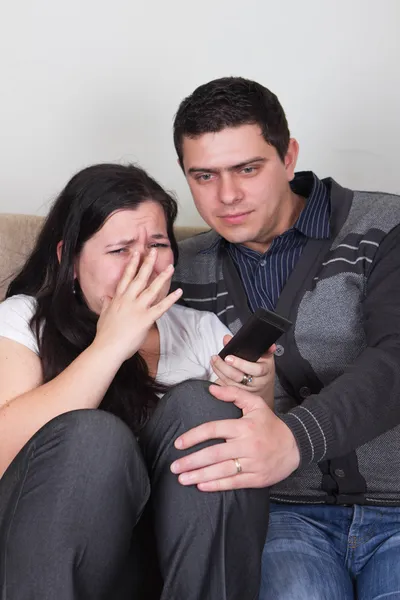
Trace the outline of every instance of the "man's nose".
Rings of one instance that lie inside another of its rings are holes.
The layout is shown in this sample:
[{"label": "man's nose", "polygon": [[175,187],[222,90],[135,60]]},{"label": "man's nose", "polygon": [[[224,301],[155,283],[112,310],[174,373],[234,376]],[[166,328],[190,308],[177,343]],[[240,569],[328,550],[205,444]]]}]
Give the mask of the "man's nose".
[{"label": "man's nose", "polygon": [[234,174],[228,173],[222,176],[220,180],[219,194],[219,198],[222,203],[228,205],[234,204],[239,201],[242,197],[242,193],[239,185],[235,180]]}]

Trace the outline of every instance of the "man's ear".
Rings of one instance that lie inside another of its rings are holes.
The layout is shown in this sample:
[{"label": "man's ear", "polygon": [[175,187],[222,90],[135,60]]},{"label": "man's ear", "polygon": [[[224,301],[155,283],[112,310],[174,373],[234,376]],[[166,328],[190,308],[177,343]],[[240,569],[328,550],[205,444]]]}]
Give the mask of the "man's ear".
[{"label": "man's ear", "polygon": [[291,138],[289,142],[288,149],[284,161],[285,168],[287,172],[288,180],[289,181],[293,180],[296,166],[299,153],[299,145],[296,139]]}]

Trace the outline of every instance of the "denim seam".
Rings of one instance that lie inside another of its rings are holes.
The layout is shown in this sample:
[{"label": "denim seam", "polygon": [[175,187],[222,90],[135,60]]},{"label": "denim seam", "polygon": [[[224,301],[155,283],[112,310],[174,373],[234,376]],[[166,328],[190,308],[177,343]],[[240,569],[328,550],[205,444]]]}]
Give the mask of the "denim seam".
[{"label": "denim seam", "polygon": [[283,503],[294,504],[305,504],[309,505],[320,504],[325,504],[327,503],[323,500],[309,500],[307,501],[303,500],[299,501],[298,499],[288,500],[290,499],[281,499],[283,498],[278,496],[274,496],[270,495],[270,500],[279,502],[280,503],[285,504]]},{"label": "denim seam", "polygon": [[365,499],[370,502],[376,503],[378,502],[380,503],[376,506],[395,505],[395,507],[399,507],[400,505],[400,500],[378,500],[375,498],[366,497]]},{"label": "denim seam", "polygon": [[10,522],[6,536],[5,550],[4,557],[4,594],[2,600],[7,600],[7,554],[8,542],[13,524],[15,515],[17,510],[18,506],[28,474],[29,469],[34,453],[36,449],[36,445],[34,443],[31,450],[29,454],[25,473],[20,488],[17,499],[15,503],[14,510]]}]

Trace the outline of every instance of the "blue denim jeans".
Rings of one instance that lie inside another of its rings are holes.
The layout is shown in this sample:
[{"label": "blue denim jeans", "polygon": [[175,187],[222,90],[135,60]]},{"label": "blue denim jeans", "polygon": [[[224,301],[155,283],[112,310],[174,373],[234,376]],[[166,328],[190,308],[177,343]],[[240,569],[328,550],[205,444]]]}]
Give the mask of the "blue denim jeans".
[{"label": "blue denim jeans", "polygon": [[262,580],[259,600],[400,600],[400,507],[343,506],[271,504],[269,529],[262,559]]}]

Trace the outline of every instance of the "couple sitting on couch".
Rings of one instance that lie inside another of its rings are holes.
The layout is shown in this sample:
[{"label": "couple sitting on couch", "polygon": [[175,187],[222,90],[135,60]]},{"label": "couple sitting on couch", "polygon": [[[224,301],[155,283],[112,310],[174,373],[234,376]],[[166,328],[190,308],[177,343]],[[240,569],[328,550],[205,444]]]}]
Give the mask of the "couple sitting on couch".
[{"label": "couple sitting on couch", "polygon": [[[30,257],[12,282],[0,310],[0,575],[1,593],[8,599],[132,599],[141,593],[142,551],[154,532],[164,600],[239,600],[353,598],[378,598],[378,594],[400,592],[400,576],[395,574],[400,544],[399,483],[389,464],[397,459],[400,413],[398,398],[400,346],[399,277],[395,274],[399,264],[400,201],[397,196],[351,192],[329,179],[321,181],[312,173],[294,173],[298,150],[276,96],[257,83],[238,78],[227,78],[207,83],[182,102],[174,122],[175,147],[199,212],[213,230],[180,243],[180,260],[173,230],[177,204],[150,176],[134,166],[97,165],[79,172],[65,187],[52,208]],[[258,363],[216,356],[229,338],[258,306],[277,311],[296,323]],[[368,543],[348,556],[346,543],[356,528]],[[149,516],[152,527],[140,527]]]}]

